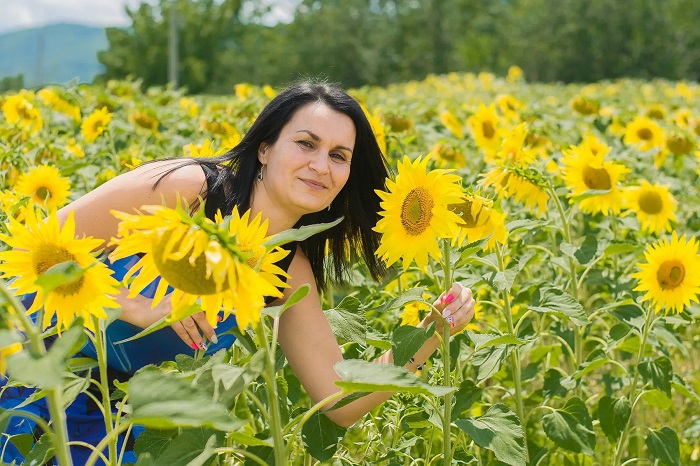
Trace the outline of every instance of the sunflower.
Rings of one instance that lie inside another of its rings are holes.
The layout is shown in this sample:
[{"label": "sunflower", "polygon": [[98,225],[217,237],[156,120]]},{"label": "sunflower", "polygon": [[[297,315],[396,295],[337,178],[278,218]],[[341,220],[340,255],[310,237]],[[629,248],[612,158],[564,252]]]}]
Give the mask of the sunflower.
[{"label": "sunflower", "polygon": [[33,94],[23,90],[18,94],[7,97],[2,107],[3,112],[7,122],[31,133],[37,133],[43,127],[43,120],[40,110],[31,102]]},{"label": "sunflower", "polygon": [[[59,331],[63,328],[68,328],[76,317],[83,317],[87,328],[94,331],[91,316],[96,316],[103,319],[108,318],[103,308],[114,308],[119,307],[111,296],[118,293],[118,282],[111,277],[112,272],[101,262],[96,259],[92,252],[101,246],[104,241],[88,237],[76,239],[73,212],[71,212],[61,228],[56,213],[51,213],[46,220],[39,217],[34,209],[27,209],[24,225],[10,216],[7,235],[0,235],[0,239],[13,249],[0,252],[0,270],[3,278],[16,278],[10,285],[19,294],[37,294],[28,312],[33,313],[43,305],[45,312],[42,325],[44,329],[51,325],[52,318],[56,315],[56,326]],[[82,275],[72,282],[61,285],[47,293],[35,281],[52,266],[72,260],[84,271]]]},{"label": "sunflower", "polygon": [[573,110],[582,115],[594,115],[599,113],[600,107],[598,103],[587,98],[583,96],[577,96],[570,101],[570,106]]},{"label": "sunflower", "polygon": [[128,119],[136,128],[140,128],[148,130],[153,133],[157,133],[159,122],[156,118],[146,112],[141,111],[137,111],[130,114]]},{"label": "sunflower", "polygon": [[50,210],[56,209],[60,207],[67,201],[70,194],[70,183],[67,179],[62,177],[58,169],[49,165],[40,165],[21,175],[14,187],[16,194],[30,197],[35,204],[45,206]]},{"label": "sunflower", "polygon": [[[164,298],[169,285],[174,289],[171,296],[173,321],[183,318],[189,309],[198,302],[208,321],[212,326],[216,326],[218,312],[223,311],[226,317],[234,311],[240,328],[259,322],[265,296],[281,297],[282,293],[266,279],[266,275],[258,273],[246,263],[246,259],[253,257],[259,246],[256,241],[265,234],[254,231],[255,227],[243,225],[236,210],[230,222],[235,225],[236,237],[231,237],[228,230],[206,218],[201,210],[192,217],[182,208],[172,209],[162,206],[144,206],[143,210],[151,215],[133,215],[120,212],[112,212],[119,220],[118,237],[111,242],[117,246],[110,255],[110,259],[115,260],[135,254],[143,254],[140,260],[125,274],[124,281],[130,281],[130,296],[135,296],[155,279],[161,277],[151,305],[155,306]],[[238,236],[257,243],[249,245],[251,252],[245,253],[236,245]]]},{"label": "sunflower", "polygon": [[495,162],[502,165],[514,165],[525,168],[531,165],[537,159],[537,151],[525,147],[525,143],[527,138],[527,128],[525,123],[521,123],[511,130],[501,142],[501,146],[495,157]]},{"label": "sunflower", "polygon": [[405,271],[414,259],[421,270],[426,268],[429,255],[439,261],[441,257],[437,239],[455,236],[460,219],[455,213],[449,210],[448,205],[459,203],[462,197],[462,193],[459,176],[451,174],[446,170],[438,169],[427,172],[427,164],[430,158],[418,158],[412,163],[406,155],[398,164],[398,174],[395,181],[387,180],[388,192],[376,191],[382,201],[380,205],[384,209],[380,214],[383,218],[378,221],[374,230],[382,234],[381,242],[376,254],[390,266],[402,257]]},{"label": "sunflower", "polygon": [[683,134],[677,133],[669,135],[666,141],[666,149],[671,153],[675,155],[679,155],[688,154],[692,152],[695,147],[693,140]]},{"label": "sunflower", "polygon": [[464,134],[461,123],[453,113],[449,111],[443,111],[439,116],[440,120],[443,124],[450,132],[454,136],[459,139],[464,139]]},{"label": "sunflower", "polygon": [[640,117],[638,116],[628,123],[625,129],[624,139],[624,143],[632,146],[636,146],[643,151],[647,151],[656,148],[663,148],[665,136],[663,130],[659,124],[647,117]]},{"label": "sunflower", "polygon": [[477,146],[485,152],[487,160],[490,161],[498,150],[501,142],[500,121],[496,113],[495,106],[491,105],[487,107],[480,103],[476,113],[468,118],[467,123]]},{"label": "sunflower", "polygon": [[539,215],[543,215],[546,211],[546,207],[548,196],[541,186],[541,177],[536,173],[531,170],[513,166],[509,167],[504,166],[495,168],[481,177],[481,184],[484,186],[492,186],[499,197],[506,198],[512,197],[516,202],[522,202],[531,212],[535,212]]},{"label": "sunflower", "polygon": [[630,276],[640,281],[634,291],[645,291],[643,301],[651,300],[654,310],[658,312],[665,308],[669,312],[680,313],[684,307],[698,301],[697,295],[700,294],[700,254],[698,254],[698,243],[693,237],[686,241],[685,234],[679,239],[673,230],[671,241],[664,238],[653,244],[648,245],[645,254],[646,263],[638,264],[641,270]]},{"label": "sunflower", "polygon": [[112,115],[106,107],[102,107],[92,113],[85,119],[81,125],[81,133],[87,142],[94,142],[106,129],[112,117]]},{"label": "sunflower", "polygon": [[619,179],[630,170],[623,165],[605,161],[603,152],[595,156],[588,147],[581,146],[572,146],[570,150],[565,150],[563,160],[563,175],[566,186],[572,191],[570,196],[578,196],[592,190],[599,191],[608,191],[580,200],[581,211],[593,214],[601,211],[606,217],[609,213],[618,214],[622,206],[622,193],[618,186]]},{"label": "sunflower", "polygon": [[510,83],[518,82],[524,80],[524,75],[523,71],[520,67],[516,65],[512,65],[508,69],[506,77],[506,81]]},{"label": "sunflower", "polygon": [[54,110],[70,117],[74,120],[80,120],[81,116],[79,107],[63,99],[58,93],[51,89],[46,88],[39,91],[38,94],[41,99]]},{"label": "sunflower", "polygon": [[207,140],[200,144],[196,144],[192,143],[183,146],[183,153],[185,157],[212,157],[216,156],[221,155],[228,150],[222,146],[218,151],[214,149],[214,141],[210,140]]},{"label": "sunflower", "polygon": [[388,147],[387,146],[386,130],[384,126],[381,121],[378,110],[371,114],[369,111],[364,105],[360,105],[365,115],[369,122],[376,139],[379,147],[382,153],[386,155]]},{"label": "sunflower", "polygon": [[624,190],[624,201],[627,207],[636,213],[643,231],[649,231],[658,234],[671,229],[670,221],[676,221],[675,211],[677,206],[677,201],[666,186],[656,184],[652,185],[646,181],[642,181],[641,186],[629,187]]},{"label": "sunflower", "polygon": [[460,168],[465,166],[467,162],[464,154],[457,150],[447,143],[438,143],[432,147],[428,157],[435,161],[438,166],[452,168]]},{"label": "sunflower", "polygon": [[579,145],[584,148],[589,150],[595,156],[601,155],[599,156],[605,157],[609,153],[611,148],[592,133],[584,133],[583,139]]},{"label": "sunflower", "polygon": [[477,194],[465,194],[461,203],[449,207],[461,217],[461,221],[458,225],[460,228],[459,233],[453,241],[453,244],[462,245],[465,239],[470,243],[486,238],[490,236],[485,246],[485,250],[492,250],[498,242],[505,245],[507,241],[507,231],[505,227],[505,216],[500,212],[493,208],[493,202]]},{"label": "sunflower", "polygon": [[198,116],[200,110],[194,98],[190,97],[182,97],[179,101],[179,107],[186,112],[189,117],[194,118]]},{"label": "sunflower", "polygon": [[496,97],[496,103],[504,117],[509,120],[514,121],[520,119],[520,112],[524,106],[524,104],[513,96],[507,94],[503,94]]},{"label": "sunflower", "polygon": [[79,158],[83,158],[85,155],[84,150],[77,143],[75,139],[76,138],[70,138],[68,142],[65,147],[66,151],[73,155],[74,157]]}]

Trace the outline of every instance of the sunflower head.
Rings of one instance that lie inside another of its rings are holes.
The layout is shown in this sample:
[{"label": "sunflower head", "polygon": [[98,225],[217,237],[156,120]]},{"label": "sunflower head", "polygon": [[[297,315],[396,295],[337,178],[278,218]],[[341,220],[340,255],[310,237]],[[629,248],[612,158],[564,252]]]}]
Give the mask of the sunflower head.
[{"label": "sunflower head", "polygon": [[641,117],[637,116],[625,127],[624,140],[625,144],[638,147],[643,151],[647,151],[656,148],[662,148],[664,145],[665,135],[663,130],[657,122],[647,117]]},{"label": "sunflower head", "polygon": [[448,238],[455,235],[460,218],[447,207],[460,202],[462,195],[460,177],[441,169],[427,171],[428,158],[419,158],[412,162],[405,156],[398,164],[398,174],[395,181],[387,180],[388,192],[376,191],[382,200],[380,214],[383,218],[379,220],[374,230],[382,234],[381,242],[376,254],[390,266],[402,256],[404,269],[408,267],[414,259],[420,268],[427,267],[428,255],[438,260],[441,256],[438,245],[438,238]]},{"label": "sunflower head", "polygon": [[598,103],[587,98],[583,96],[577,96],[571,100],[570,105],[573,110],[582,115],[593,115],[599,113],[600,107]]},{"label": "sunflower head", "polygon": [[443,124],[450,132],[454,136],[459,139],[464,139],[464,133],[462,128],[462,124],[456,116],[450,111],[447,110],[442,112],[439,116],[440,120]]},{"label": "sunflower head", "polygon": [[[50,326],[55,315],[57,329],[68,328],[76,317],[83,317],[87,327],[94,331],[91,316],[106,318],[104,308],[114,308],[118,306],[111,296],[118,293],[118,282],[111,277],[112,272],[101,262],[97,260],[92,252],[102,245],[102,240],[90,238],[75,239],[75,225],[72,211],[61,227],[55,213],[51,213],[46,219],[42,219],[34,209],[27,209],[25,223],[23,224],[10,217],[8,225],[8,234],[0,237],[11,249],[0,253],[0,268],[3,278],[15,278],[11,285],[19,294],[37,293],[29,312],[34,312],[43,305],[45,310],[43,328]],[[74,280],[47,291],[37,284],[37,279],[54,266],[69,261],[75,263],[82,271]]]},{"label": "sunflower head", "polygon": [[639,263],[640,271],[630,275],[638,280],[638,285],[634,290],[646,292],[642,301],[650,300],[655,311],[662,311],[679,313],[692,302],[697,302],[700,291],[700,255],[698,251],[698,242],[693,238],[686,240],[685,235],[679,238],[674,230],[671,239],[665,238],[647,246],[645,253],[646,263]]},{"label": "sunflower head", "polygon": [[6,98],[2,106],[2,110],[9,124],[16,125],[21,129],[32,133],[36,133],[43,127],[43,120],[40,110],[34,105],[33,100],[34,94],[22,89],[20,93]]},{"label": "sunflower head", "polygon": [[461,203],[449,207],[458,214],[462,220],[458,225],[460,230],[452,242],[461,246],[466,240],[470,243],[489,237],[484,247],[487,251],[494,248],[497,242],[504,244],[507,242],[507,231],[505,227],[505,216],[493,206],[493,201],[475,193],[466,193],[463,198]]},{"label": "sunflower head", "polygon": [[111,120],[112,116],[107,107],[102,107],[96,110],[86,118],[81,125],[81,133],[87,142],[94,142],[106,129]]},{"label": "sunflower head", "polygon": [[643,180],[640,186],[627,187],[624,191],[624,200],[626,207],[635,212],[640,223],[643,231],[649,231],[656,234],[660,234],[671,229],[670,221],[676,221],[675,211],[677,206],[677,202],[667,186],[656,184],[653,185]]},{"label": "sunflower head", "polygon": [[67,179],[62,177],[58,169],[53,166],[47,165],[41,165],[33,168],[20,176],[14,188],[16,193],[21,196],[29,196],[35,204],[45,206],[50,210],[59,208],[67,201],[70,194],[70,183]]},{"label": "sunflower head", "polygon": [[[136,295],[155,279],[161,277],[153,299],[153,307],[165,297],[169,285],[172,289],[173,320],[181,319],[194,304],[199,306],[213,327],[217,324],[219,311],[236,314],[238,325],[242,328],[259,321],[265,296],[281,297],[281,292],[275,287],[281,285],[277,274],[287,276],[270,261],[276,261],[285,255],[274,251],[268,259],[264,244],[267,225],[261,226],[259,216],[249,225],[247,212],[242,218],[235,209],[231,217],[216,223],[205,217],[202,209],[193,215],[189,215],[189,208],[178,206],[174,209],[162,206],[143,206],[146,216],[112,212],[120,220],[118,236],[113,242],[116,246],[109,257],[114,260],[136,254],[142,254],[141,258],[125,276],[132,296]],[[255,257],[259,257],[253,267],[248,262]]]}]

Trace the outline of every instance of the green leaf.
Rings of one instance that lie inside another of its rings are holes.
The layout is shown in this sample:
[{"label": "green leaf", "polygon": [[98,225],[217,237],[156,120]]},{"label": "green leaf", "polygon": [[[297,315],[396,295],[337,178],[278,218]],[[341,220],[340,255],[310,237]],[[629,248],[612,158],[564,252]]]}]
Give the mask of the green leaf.
[{"label": "green leaf", "polygon": [[672,364],[669,358],[665,356],[662,356],[652,361],[644,361],[638,364],[638,369],[640,374],[646,382],[651,382],[654,387],[662,391],[668,396],[670,397],[671,393],[671,383],[673,376],[673,371]]},{"label": "green leaf", "polygon": [[247,434],[243,432],[232,432],[228,433],[228,437],[232,438],[236,443],[247,446],[262,446],[273,447],[273,445],[269,442],[255,437],[251,435]]},{"label": "green leaf", "polygon": [[537,306],[530,306],[528,309],[538,312],[545,313],[551,313],[563,317],[568,317],[576,326],[583,326],[588,324],[589,320],[584,309],[576,299],[561,289],[554,287],[546,287],[541,290],[541,294],[539,302]]},{"label": "green leaf", "polygon": [[283,305],[263,308],[262,313],[270,316],[274,318],[279,318],[285,310],[296,304],[302,300],[303,298],[307,296],[310,290],[310,286],[307,284],[302,285],[293,292],[291,296],[287,299]]},{"label": "green leaf", "polygon": [[19,342],[23,342],[24,340],[23,336],[18,332],[8,329],[0,329],[0,348],[5,348]]},{"label": "green leaf", "polygon": [[350,296],[347,296],[334,308],[323,311],[335,335],[346,341],[358,343],[364,346],[366,343],[366,319],[362,304],[357,298]]},{"label": "green leaf", "polygon": [[610,314],[620,321],[641,331],[645,324],[645,317],[643,312],[637,304],[626,304],[617,307],[609,312]]},{"label": "green leaf", "polygon": [[609,257],[621,254],[628,254],[640,250],[641,246],[638,244],[623,242],[613,242],[606,246],[604,250],[604,256]]},{"label": "green leaf", "polygon": [[508,268],[504,271],[494,271],[488,272],[482,275],[483,280],[490,285],[495,291],[499,292],[505,290],[510,291],[512,287],[518,270],[513,268]]},{"label": "green leaf", "polygon": [[35,280],[35,284],[41,287],[44,293],[48,294],[52,291],[61,286],[73,283],[82,277],[86,271],[86,269],[82,269],[76,261],[67,261],[55,265],[49,268]]},{"label": "green leaf", "polygon": [[579,195],[571,196],[572,201],[578,203],[586,199],[597,196],[607,194],[611,191],[609,190],[594,190],[590,189],[592,190],[587,190]]},{"label": "green leaf", "polygon": [[680,394],[690,399],[696,403],[700,404],[700,396],[690,387],[687,384],[681,377],[674,373],[672,384],[673,388]]},{"label": "green leaf", "polygon": [[678,436],[674,430],[669,427],[665,426],[658,430],[650,430],[645,442],[652,456],[663,465],[672,466],[680,466],[680,448]]},{"label": "green leaf", "polygon": [[332,422],[328,417],[321,413],[317,412],[302,426],[302,439],[308,453],[317,460],[322,462],[331,459],[338,449],[338,442],[345,434],[346,430]]},{"label": "green leaf", "polygon": [[631,327],[624,323],[619,323],[610,328],[609,334],[613,341],[618,341],[620,340],[629,334],[630,328]]},{"label": "green leaf", "polygon": [[470,340],[475,343],[475,352],[483,348],[500,345],[522,345],[526,343],[525,341],[518,338],[512,334],[505,334],[501,335],[495,334],[477,334],[469,331],[465,331]]},{"label": "green leaf", "polygon": [[264,244],[266,248],[270,249],[276,246],[281,246],[288,243],[302,241],[316,234],[329,229],[339,224],[345,217],[340,217],[332,222],[303,226],[297,229],[288,229],[273,236]]},{"label": "green leaf", "polygon": [[475,402],[481,398],[483,390],[475,385],[473,381],[466,379],[468,380],[463,380],[459,387],[459,389],[454,395],[454,405],[452,411],[452,421],[455,421],[463,411],[468,410],[473,404]]},{"label": "green leaf", "polygon": [[151,457],[155,459],[165,450],[170,443],[172,438],[177,434],[177,430],[146,429],[145,431],[138,436],[134,445],[134,452],[138,458],[145,454],[150,454]]},{"label": "green leaf", "polygon": [[7,356],[7,369],[9,374],[18,381],[26,385],[46,389],[57,388],[63,384],[64,376],[67,369],[67,359],[84,346],[85,336],[80,321],[60,335],[51,347],[47,354],[43,356],[34,355],[28,351],[23,351]]},{"label": "green leaf", "polygon": [[9,440],[22,455],[25,456],[31,451],[34,442],[34,438],[32,434],[18,434],[16,435],[9,436]]},{"label": "green leaf", "polygon": [[49,432],[42,435],[38,441],[34,445],[33,449],[25,456],[24,465],[41,465],[46,464],[47,461],[54,456],[55,447],[54,446],[55,439],[54,434]]},{"label": "green leaf", "polygon": [[599,245],[595,236],[593,235],[587,235],[579,248],[569,243],[562,242],[559,249],[566,255],[576,260],[581,265],[586,265],[590,263],[597,254],[599,249]]},{"label": "green leaf", "polygon": [[176,322],[177,322],[198,312],[201,311],[201,307],[197,303],[189,307],[180,317],[179,319],[173,319],[172,314],[167,315],[152,324],[140,332],[133,336],[116,342],[113,344],[121,344],[138,339],[169,326]]},{"label": "green leaf", "polygon": [[429,394],[436,396],[442,396],[457,389],[456,387],[430,386],[402,367],[388,364],[371,363],[359,360],[346,360],[338,363],[334,366],[336,371],[342,380],[335,383],[348,392],[401,392]]},{"label": "green leaf", "polygon": [[563,398],[567,395],[568,392],[574,389],[576,385],[575,380],[565,376],[557,370],[552,368],[547,371],[544,376],[543,390],[543,394],[547,399],[556,396]]},{"label": "green leaf", "polygon": [[423,302],[422,296],[425,290],[425,287],[415,287],[407,290],[397,297],[385,304],[381,310],[380,314],[386,313],[388,311],[399,308],[403,307],[408,304],[414,302]]},{"label": "green leaf", "polygon": [[584,403],[577,397],[570,398],[563,408],[547,414],[542,418],[544,430],[546,434],[555,444],[564,449],[578,453],[583,453],[589,455],[593,455],[595,447],[595,434],[593,431],[592,420]]},{"label": "green leaf", "polygon": [[604,396],[599,400],[598,407],[598,418],[602,429],[605,434],[612,442],[616,442],[619,438],[629,419],[631,414],[631,406],[629,400],[625,397],[621,397],[616,399],[608,396]]},{"label": "green leaf", "polygon": [[664,411],[670,409],[673,405],[672,399],[663,392],[657,389],[654,389],[643,392],[640,397],[648,404],[653,407]]},{"label": "green leaf", "polygon": [[606,364],[610,363],[611,359],[605,356],[605,352],[601,349],[596,349],[589,354],[586,361],[583,362],[571,376],[571,378],[576,380]]},{"label": "green leaf", "polygon": [[432,337],[435,331],[436,322],[432,322],[427,328],[417,328],[409,325],[401,326],[394,331],[392,337],[392,348],[394,364],[398,366],[404,366],[423,345],[427,341]]},{"label": "green leaf", "polygon": [[137,424],[141,424],[147,427],[160,429],[178,427],[209,427],[222,430],[236,430],[242,426],[244,422],[231,416],[225,406],[214,402],[206,393],[174,374],[149,370],[137,373],[129,382],[128,387],[129,401],[132,408],[131,420]]},{"label": "green leaf", "polygon": [[466,433],[479,446],[493,451],[497,459],[512,466],[525,465],[527,461],[525,449],[525,438],[521,423],[516,414],[504,404],[499,403],[490,407],[484,415],[476,419],[459,419],[454,423]]},{"label": "green leaf", "polygon": [[506,229],[511,235],[517,232],[524,231],[532,231],[538,228],[551,224],[551,221],[547,220],[539,220],[524,219],[512,221],[506,224]]},{"label": "green leaf", "polygon": [[207,461],[215,454],[215,447],[223,445],[224,434],[210,429],[187,429],[179,435],[170,439],[169,443],[159,456],[155,460],[154,466],[202,466],[211,462]]},{"label": "green leaf", "polygon": [[499,370],[500,366],[510,352],[513,347],[508,345],[503,345],[499,346],[495,346],[487,347],[472,354],[472,362],[473,366],[476,370],[476,382],[479,384],[490,377]]}]

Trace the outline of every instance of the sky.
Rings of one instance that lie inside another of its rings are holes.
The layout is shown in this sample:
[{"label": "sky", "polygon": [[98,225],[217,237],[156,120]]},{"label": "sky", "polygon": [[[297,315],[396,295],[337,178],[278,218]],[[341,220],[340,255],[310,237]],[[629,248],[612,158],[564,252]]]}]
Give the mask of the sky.
[{"label": "sky", "polygon": [[[38,27],[49,24],[64,22],[96,26],[126,26],[130,24],[129,19],[124,10],[125,6],[133,8],[140,4],[143,0],[0,0],[0,34],[16,30]],[[275,4],[271,16],[280,20],[290,20],[290,2],[287,0],[279,2],[270,2]],[[157,0],[147,0],[151,3],[157,3]]]}]

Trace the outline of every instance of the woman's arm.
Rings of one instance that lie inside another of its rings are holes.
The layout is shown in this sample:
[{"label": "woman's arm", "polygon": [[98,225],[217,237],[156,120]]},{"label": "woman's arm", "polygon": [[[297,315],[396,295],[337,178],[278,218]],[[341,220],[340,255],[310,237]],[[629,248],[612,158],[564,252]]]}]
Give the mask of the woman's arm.
[{"label": "woman's arm", "polygon": [[[335,382],[340,379],[334,368],[335,364],[343,360],[336,338],[321,308],[317,290],[312,286],[310,292],[302,301],[285,311],[281,317],[279,329],[279,342],[293,370],[314,403],[318,402],[340,390]],[[336,424],[347,427],[353,424],[365,414],[392,396],[391,392],[381,392],[368,395],[337,409],[324,413]],[[455,333],[463,328],[473,316],[474,301],[471,296],[471,291],[456,283],[449,292],[454,297],[446,303],[440,299],[436,302],[436,307],[442,311],[444,307],[451,311],[455,325],[451,332]],[[291,287],[289,293],[305,283],[315,283],[309,262],[298,248],[289,270]],[[434,335],[421,347],[414,357],[415,362],[422,365],[439,346],[439,340]],[[390,350],[375,361],[378,363],[393,364],[393,355]],[[416,370],[415,365],[409,362],[405,367],[412,372]],[[432,320],[429,315],[420,325],[427,326]]]}]

